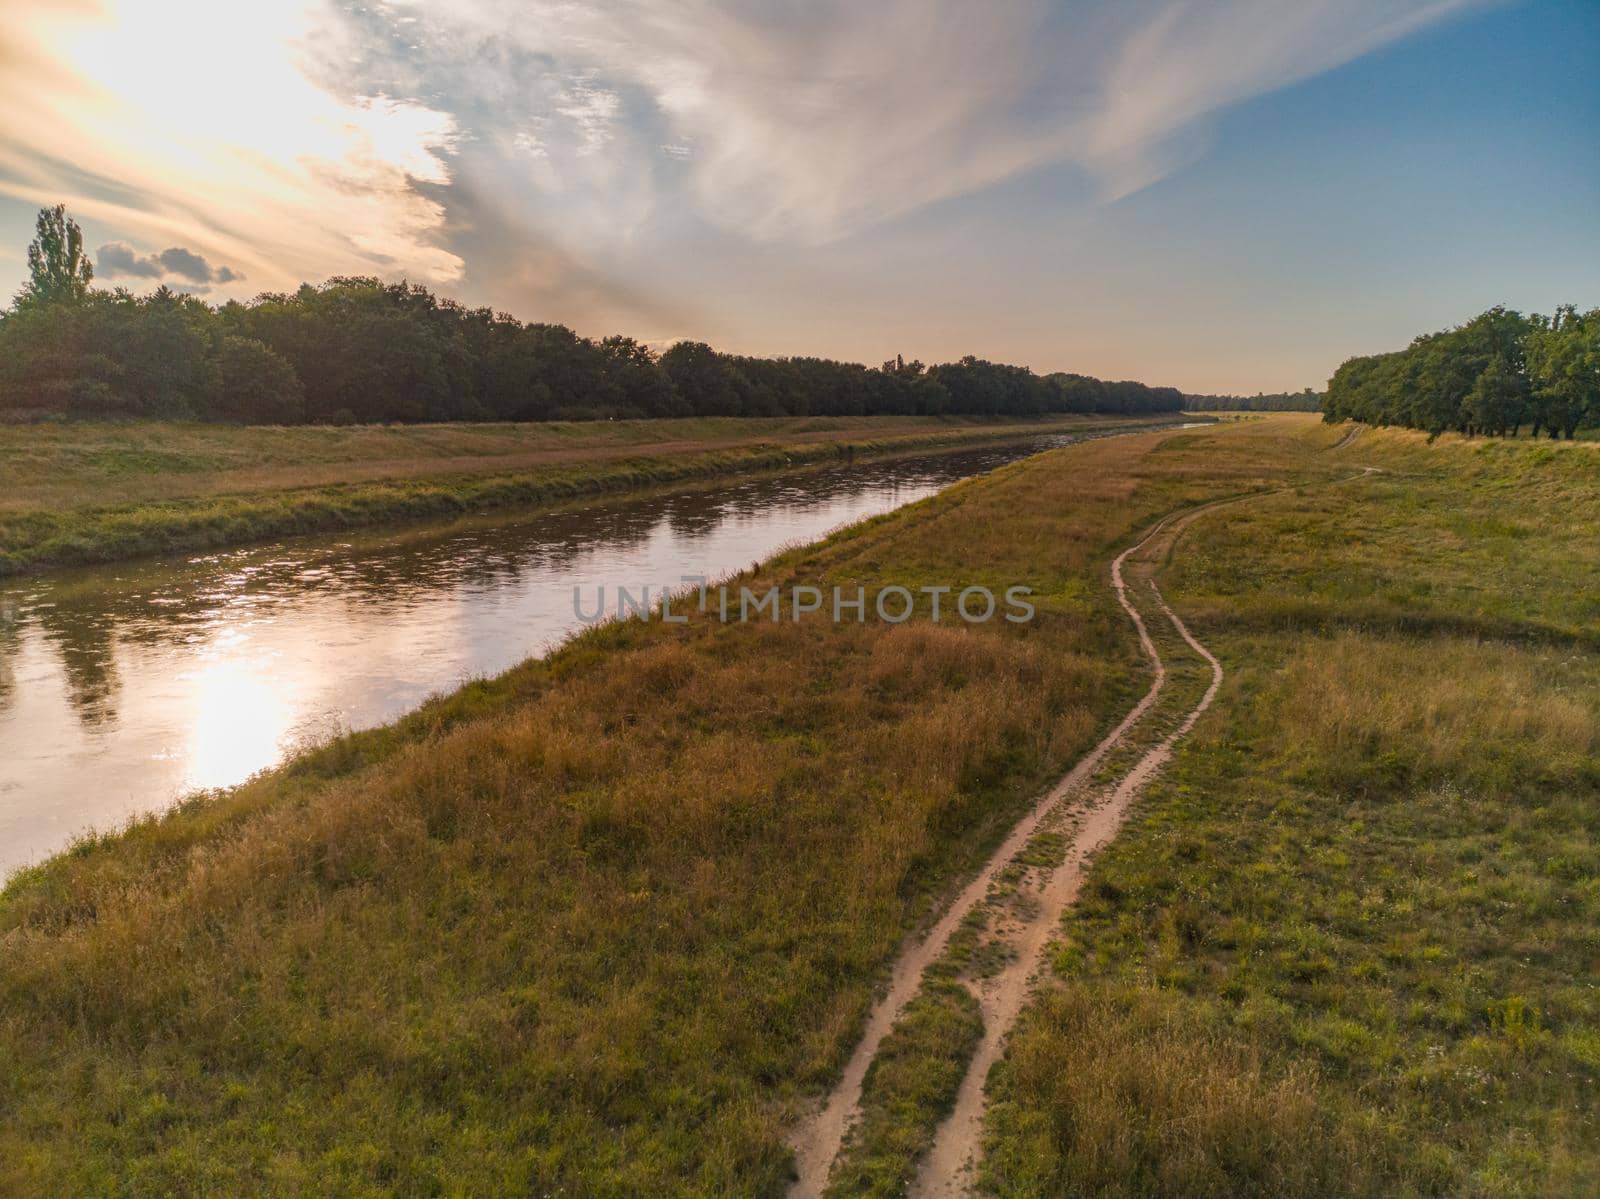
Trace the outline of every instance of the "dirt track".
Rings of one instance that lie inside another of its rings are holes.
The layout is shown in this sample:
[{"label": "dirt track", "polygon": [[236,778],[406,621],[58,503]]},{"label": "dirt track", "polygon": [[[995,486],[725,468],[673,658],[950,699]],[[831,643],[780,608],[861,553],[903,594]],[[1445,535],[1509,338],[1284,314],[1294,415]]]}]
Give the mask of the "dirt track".
[{"label": "dirt track", "polygon": [[1344,449],[1356,441],[1361,435],[1365,426],[1356,424],[1335,444],[1328,448],[1333,451]]},{"label": "dirt track", "polygon": [[1030,902],[1009,906],[1027,915],[999,921],[995,933],[1011,950],[1006,967],[976,987],[984,1022],[984,1035],[963,1079],[952,1113],[939,1128],[933,1145],[923,1161],[911,1194],[934,1196],[965,1194],[969,1189],[980,1139],[984,1083],[1010,1029],[1027,998],[1043,950],[1079,890],[1088,857],[1115,836],[1131,802],[1213,700],[1224,676],[1220,663],[1190,632],[1161,596],[1147,570],[1139,581],[1150,595],[1145,603],[1166,618],[1186,644],[1211,667],[1211,681],[1197,705],[1094,802],[1086,805],[1088,784],[1103,761],[1149,713],[1167,684],[1168,672],[1124,572],[1146,549],[1166,551],[1190,521],[1233,499],[1210,503],[1169,515],[1114,560],[1110,579],[1119,602],[1131,619],[1155,675],[1148,691],[1115,728],[1027,813],[924,939],[908,946],[892,966],[889,989],[871,1010],[863,1034],[840,1079],[820,1109],[797,1128],[791,1139],[799,1172],[791,1196],[820,1196],[849,1126],[858,1111],[864,1077],[878,1047],[920,985],[923,971],[941,956],[964,917],[987,898],[998,876],[1037,832],[1076,819],[1065,860],[1026,887]]},{"label": "dirt track", "polygon": [[[984,1088],[990,1068],[999,1059],[1004,1041],[1028,998],[1046,946],[1081,887],[1088,859],[1116,835],[1133,799],[1168,760],[1177,741],[1187,734],[1213,701],[1224,677],[1221,662],[1194,637],[1164,600],[1152,579],[1146,583],[1154,604],[1193,651],[1208,663],[1212,678],[1198,702],[1185,714],[1180,724],[1147,751],[1080,820],[1064,861],[1035,886],[1034,902],[1023,909],[1031,914],[1005,930],[1013,954],[1005,968],[977,988],[985,1030],[961,1084],[953,1111],[940,1126],[910,1191],[911,1196],[951,1196],[968,1194],[981,1142]],[[1111,573],[1119,601],[1139,628],[1141,645],[1155,668],[1159,685],[1166,675],[1164,665],[1124,584],[1121,567],[1136,551],[1157,537],[1169,544],[1207,506],[1161,526],[1147,539],[1118,557]]]},{"label": "dirt track", "polygon": [[[790,1193],[795,1196],[820,1195],[847,1128],[858,1107],[865,1073],[881,1042],[919,986],[923,971],[942,954],[959,923],[987,894],[999,871],[1019,852],[1061,800],[1077,790],[1155,702],[1165,683],[1165,671],[1138,611],[1123,601],[1137,627],[1142,647],[1155,665],[1155,677],[1149,690],[1121,722],[1018,822],[975,878],[964,888],[926,937],[904,950],[892,967],[888,991],[872,1008],[862,1035],[837,1084],[820,1110],[798,1128],[790,1140],[796,1154],[798,1179]],[[1122,588],[1120,569],[1126,557],[1158,532],[1160,527],[1118,558],[1112,569],[1114,586]]]}]

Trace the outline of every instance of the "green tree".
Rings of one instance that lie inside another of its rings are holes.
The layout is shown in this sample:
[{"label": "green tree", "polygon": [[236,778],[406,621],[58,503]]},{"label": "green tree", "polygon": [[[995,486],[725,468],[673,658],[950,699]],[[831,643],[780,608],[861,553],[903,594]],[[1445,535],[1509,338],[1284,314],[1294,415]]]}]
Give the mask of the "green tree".
[{"label": "green tree", "polygon": [[40,213],[37,238],[28,254],[33,279],[10,312],[0,312],[0,407],[10,419],[97,415],[262,422],[532,420],[709,415],[731,416],[1180,411],[1184,398],[1177,390],[1063,374],[1042,378],[1027,368],[967,358],[932,368],[897,358],[882,369],[812,357],[763,358],[723,354],[700,342],[682,341],[658,357],[648,346],[622,335],[594,341],[558,324],[523,324],[511,315],[439,298],[422,286],[345,276],[218,307],[163,286],[143,299],[124,289],[93,291],[80,230],[60,206]]},{"label": "green tree", "polygon": [[36,222],[36,237],[29,246],[27,256],[30,273],[30,282],[18,298],[18,304],[29,302],[78,302],[85,297],[93,277],[92,265],[83,253],[83,239],[80,227],[68,216],[64,205],[59,204],[54,207],[40,210]]},{"label": "green tree", "polygon": [[15,419],[109,412],[118,408],[118,400],[111,384],[117,369],[105,351],[108,340],[103,334],[116,298],[103,292],[92,292],[83,304],[66,306],[21,302],[9,313],[0,314],[0,411]]},{"label": "green tree", "polygon": [[660,365],[680,395],[688,400],[694,415],[740,415],[743,411],[742,392],[747,383],[735,368],[707,344],[690,341],[680,341],[669,348],[660,358]]},{"label": "green tree", "polygon": [[632,338],[619,335],[605,338],[599,345],[598,350],[604,362],[604,372],[611,398],[623,415],[656,417],[684,415],[687,411],[670,379],[660,367],[656,357],[649,348]]},{"label": "green tree", "polygon": [[215,359],[211,412],[222,419],[252,424],[293,424],[304,420],[304,395],[300,380],[288,362],[259,341],[226,333],[220,338]]},{"label": "green tree", "polygon": [[1529,387],[1526,375],[1518,370],[1501,354],[1496,354],[1478,376],[1464,403],[1470,426],[1478,432],[1500,436],[1516,433],[1527,414]]},{"label": "green tree", "polygon": [[1527,340],[1527,362],[1534,385],[1535,436],[1542,425],[1555,437],[1558,433],[1570,438],[1583,422],[1600,422],[1600,308],[1580,315],[1572,305],[1561,306],[1549,323],[1530,334]]}]

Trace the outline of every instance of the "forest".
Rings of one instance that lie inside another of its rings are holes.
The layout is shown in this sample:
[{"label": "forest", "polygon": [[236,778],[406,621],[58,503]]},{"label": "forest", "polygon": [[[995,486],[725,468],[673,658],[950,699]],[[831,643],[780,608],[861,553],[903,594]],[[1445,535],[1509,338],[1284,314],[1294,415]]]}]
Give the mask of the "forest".
[{"label": "forest", "polygon": [[1342,364],[1329,382],[1324,407],[1326,421],[1350,420],[1424,430],[1434,437],[1444,432],[1516,437],[1526,425],[1533,435],[1572,438],[1579,428],[1600,425],[1600,308],[1580,313],[1573,305],[1559,307],[1553,316],[1529,315],[1498,306],[1453,329],[1418,336],[1405,350],[1352,358]]},{"label": "forest", "polygon": [[415,422],[701,416],[1001,415],[1171,412],[1184,404],[1179,390],[1061,373],[1048,375],[969,357],[933,367],[895,357],[878,368],[810,357],[762,358],[724,354],[703,343],[682,340],[660,353],[628,336],[590,340],[559,324],[524,323],[509,314],[467,307],[414,284],[350,276],[219,306],[163,287],[146,296],[96,289],[78,226],[58,207],[41,211],[29,257],[31,280],[0,319],[0,419],[155,418],[263,424]]},{"label": "forest", "polygon": [[1299,392],[1259,393],[1252,396],[1185,394],[1184,409],[1190,411],[1286,411],[1315,412],[1322,410],[1322,396],[1309,387]]}]

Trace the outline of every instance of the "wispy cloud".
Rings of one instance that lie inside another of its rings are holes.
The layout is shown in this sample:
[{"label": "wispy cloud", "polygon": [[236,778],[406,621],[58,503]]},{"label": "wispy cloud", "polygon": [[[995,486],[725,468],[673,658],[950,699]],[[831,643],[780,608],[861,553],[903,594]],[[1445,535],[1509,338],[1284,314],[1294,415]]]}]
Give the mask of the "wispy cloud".
[{"label": "wispy cloud", "polygon": [[1094,174],[1107,198],[1123,196],[1161,179],[1186,153],[1178,141],[1206,118],[1229,106],[1330,70],[1465,8],[1483,6],[1483,0],[1305,0],[1287,5],[1276,0],[1229,0],[1225,3],[1166,2],[1145,5],[1142,19],[1128,24],[1099,76],[1093,101],[1080,115],[1068,152]]},{"label": "wispy cloud", "polygon": [[0,0],[0,193],[42,204],[62,199],[121,239],[177,247],[151,259],[118,240],[103,250],[103,274],[184,279],[225,289],[284,286],[337,272],[408,276],[526,311],[613,328],[687,327],[682,287],[653,281],[663,245],[679,258],[826,244],[1045,167],[1078,172],[1086,203],[1110,201],[1157,182],[1204,148],[1208,121],[1229,106],[1328,70],[1482,0],[887,0],[461,0],[265,0],[238,6],[203,0]]},{"label": "wispy cloud", "polygon": [[594,84],[594,72],[588,72],[571,82],[563,96],[563,103],[555,110],[572,123],[579,132],[581,140],[578,153],[589,154],[601,151],[612,139],[621,99],[617,92]]},{"label": "wispy cloud", "polygon": [[[1190,155],[1206,119],[1227,106],[1325,71],[1477,1],[1461,0],[1125,0],[1103,4],[1010,0],[975,6],[966,0],[825,0],[805,5],[707,0],[468,0],[447,6],[394,0],[372,13],[404,25],[406,72],[457,93],[508,99],[513,117],[543,121],[540,145],[550,160],[605,153],[638,165],[624,180],[647,176],[646,156],[691,143],[695,146],[684,199],[714,222],[750,237],[826,241],[945,198],[977,190],[1044,165],[1076,166],[1103,199],[1123,196],[1161,178]],[[392,85],[398,68],[378,57],[378,78]],[[484,106],[478,119],[503,120],[504,108]]]}]

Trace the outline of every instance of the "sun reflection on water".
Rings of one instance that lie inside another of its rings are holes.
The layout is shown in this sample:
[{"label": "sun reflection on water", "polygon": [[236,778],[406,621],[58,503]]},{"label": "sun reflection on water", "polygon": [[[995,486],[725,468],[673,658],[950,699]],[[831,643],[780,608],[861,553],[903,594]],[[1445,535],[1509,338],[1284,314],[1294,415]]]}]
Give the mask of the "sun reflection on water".
[{"label": "sun reflection on water", "polygon": [[247,636],[224,634],[207,652],[207,662],[184,678],[191,697],[186,785],[190,790],[228,786],[273,764],[281,757],[285,739],[294,720],[290,694],[273,669],[273,656],[253,649]]}]

